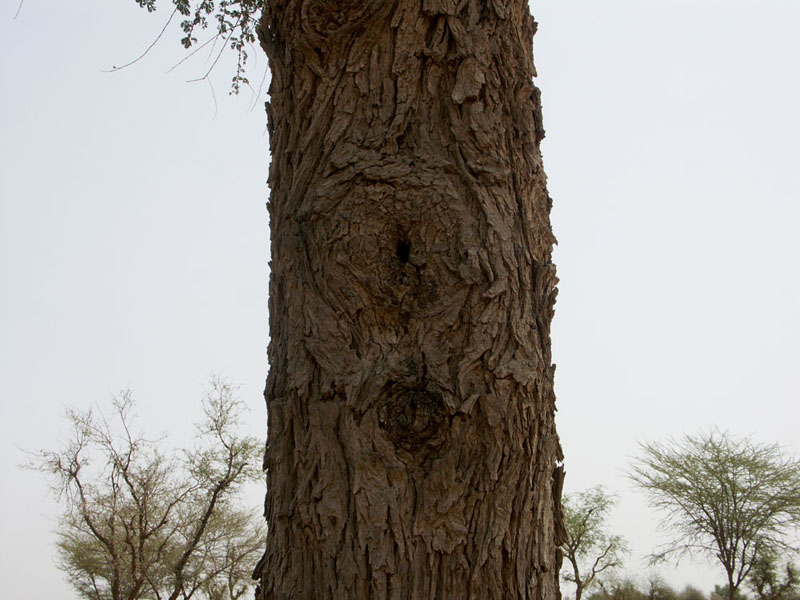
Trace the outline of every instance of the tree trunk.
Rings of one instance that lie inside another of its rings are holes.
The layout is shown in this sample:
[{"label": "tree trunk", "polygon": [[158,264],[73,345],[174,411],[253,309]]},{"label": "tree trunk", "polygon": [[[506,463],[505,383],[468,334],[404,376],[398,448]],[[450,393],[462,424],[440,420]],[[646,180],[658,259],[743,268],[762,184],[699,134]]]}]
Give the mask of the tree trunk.
[{"label": "tree trunk", "polygon": [[[566,549],[566,556],[571,564],[574,580],[576,587],[575,596],[575,600],[581,600],[583,588],[582,581],[580,574],[580,569],[576,558],[577,552],[577,543],[575,547],[569,546]],[[571,540],[575,538],[571,538]]]},{"label": "tree trunk", "polygon": [[270,289],[270,372],[265,393],[269,417],[266,515],[269,529],[266,551],[256,570],[259,599],[559,599],[561,452],[555,429],[550,334],[557,280],[551,258],[550,204],[538,145],[543,136],[532,52],[533,21],[526,0],[270,0],[259,33],[273,72],[269,105],[272,266]]}]

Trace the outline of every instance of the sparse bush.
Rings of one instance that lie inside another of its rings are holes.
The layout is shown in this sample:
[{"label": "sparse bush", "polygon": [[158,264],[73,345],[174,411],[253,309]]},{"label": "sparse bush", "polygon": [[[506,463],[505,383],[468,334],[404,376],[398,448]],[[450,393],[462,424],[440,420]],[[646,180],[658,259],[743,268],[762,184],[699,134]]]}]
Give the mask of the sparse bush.
[{"label": "sparse bush", "polygon": [[178,454],[166,454],[155,440],[134,431],[133,400],[129,391],[114,399],[111,421],[102,413],[67,411],[73,434],[63,449],[39,451],[28,466],[52,476],[52,490],[59,495],[65,507],[57,526],[59,565],[80,596],[89,600],[179,599],[233,600],[242,597],[251,587],[252,568],[264,548],[265,528],[260,518],[237,505],[236,493],[245,482],[260,479],[261,443],[254,438],[241,436],[236,429],[242,406],[229,383],[215,379],[203,403],[205,418],[197,429],[197,445]]}]

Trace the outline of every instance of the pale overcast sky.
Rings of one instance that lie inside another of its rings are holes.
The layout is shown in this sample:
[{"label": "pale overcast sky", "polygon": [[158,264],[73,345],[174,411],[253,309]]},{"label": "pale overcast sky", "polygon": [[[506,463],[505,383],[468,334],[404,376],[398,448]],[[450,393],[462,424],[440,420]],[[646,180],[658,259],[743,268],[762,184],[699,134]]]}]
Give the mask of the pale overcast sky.
[{"label": "pale overcast sky", "polygon": [[[553,336],[560,432],[566,454],[567,493],[601,483],[621,496],[611,527],[631,542],[628,572],[644,579],[650,572],[641,560],[661,541],[656,518],[622,473],[641,440],[659,439],[712,426],[800,451],[800,153],[799,0],[535,0],[532,11],[541,25],[534,44],[548,137],[543,146],[559,246],[555,254],[561,280]],[[102,403],[125,386],[135,391],[143,426],[187,438],[205,382],[213,371],[241,383],[241,393],[252,409],[252,433],[264,436],[263,382],[266,376],[268,245],[265,203],[268,157],[262,94],[228,97],[229,64],[213,73],[216,107],[209,85],[185,82],[204,72],[204,55],[166,76],[165,71],[182,57],[175,32],[136,66],[110,75],[100,71],[135,58],[155,36],[169,11],[148,15],[131,0],[26,0],[16,21],[17,0],[5,0],[0,8],[0,440],[0,598],[75,599],[54,563],[52,528],[59,508],[39,474],[18,471],[25,449],[53,447],[64,434],[63,407]],[[677,587],[690,583],[707,591],[723,578],[718,567],[696,560],[675,569],[667,564],[658,571]],[[257,87],[266,63],[260,55],[250,77]]]}]

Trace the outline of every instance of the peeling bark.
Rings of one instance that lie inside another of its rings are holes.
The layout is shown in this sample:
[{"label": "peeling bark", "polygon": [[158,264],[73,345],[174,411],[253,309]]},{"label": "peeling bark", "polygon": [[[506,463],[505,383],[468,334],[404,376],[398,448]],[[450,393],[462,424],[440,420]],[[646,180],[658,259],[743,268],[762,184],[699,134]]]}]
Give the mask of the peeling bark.
[{"label": "peeling bark", "polygon": [[265,11],[259,34],[272,69],[269,105],[272,268],[270,287],[270,372],[265,393],[269,416],[266,513],[269,529],[266,553],[256,569],[259,599],[469,599],[559,599],[561,452],[555,428],[550,329],[557,280],[551,258],[550,201],[538,145],[544,134],[531,47],[536,25],[524,0],[341,0],[273,0]]}]

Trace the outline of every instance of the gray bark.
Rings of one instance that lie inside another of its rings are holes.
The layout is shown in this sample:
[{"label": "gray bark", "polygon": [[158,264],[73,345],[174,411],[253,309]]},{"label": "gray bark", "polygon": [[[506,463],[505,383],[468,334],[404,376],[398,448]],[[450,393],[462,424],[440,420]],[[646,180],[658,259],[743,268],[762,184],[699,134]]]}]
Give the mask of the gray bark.
[{"label": "gray bark", "polygon": [[266,552],[256,571],[259,599],[468,599],[560,599],[558,581],[563,528],[560,509],[561,453],[555,426],[550,331],[557,280],[551,258],[550,202],[539,147],[543,133],[532,51],[535,23],[524,0],[368,0],[364,1],[276,0],[265,11],[259,34],[272,71],[269,115],[272,259],[270,290],[270,371],[265,392],[269,417],[266,515],[269,529]]}]

